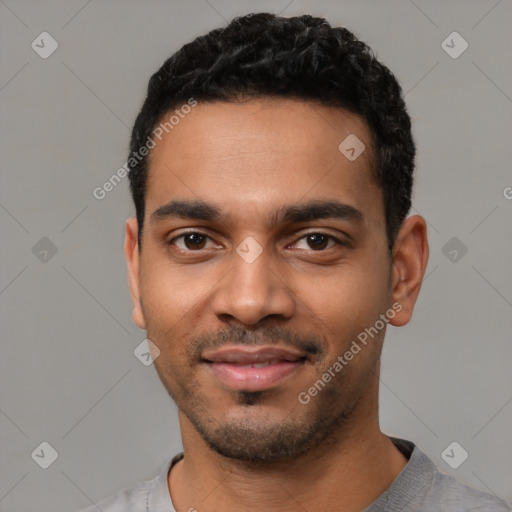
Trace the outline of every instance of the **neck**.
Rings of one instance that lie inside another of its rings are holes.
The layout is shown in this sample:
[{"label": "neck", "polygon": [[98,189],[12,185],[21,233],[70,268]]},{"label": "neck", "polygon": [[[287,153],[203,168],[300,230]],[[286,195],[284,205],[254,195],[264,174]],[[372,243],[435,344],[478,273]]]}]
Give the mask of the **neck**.
[{"label": "neck", "polygon": [[336,509],[348,512],[361,510],[373,502],[392,482],[407,463],[406,458],[379,429],[376,406],[373,412],[361,411],[353,416],[353,421],[324,444],[306,452],[293,460],[265,462],[256,463],[225,458],[208,447],[188,420],[180,412],[180,421],[185,457],[170,472],[168,482],[175,508],[179,511],[197,511],[206,510],[214,512],[265,510],[295,511],[301,509],[312,511],[332,509],[332,504],[336,503]]}]

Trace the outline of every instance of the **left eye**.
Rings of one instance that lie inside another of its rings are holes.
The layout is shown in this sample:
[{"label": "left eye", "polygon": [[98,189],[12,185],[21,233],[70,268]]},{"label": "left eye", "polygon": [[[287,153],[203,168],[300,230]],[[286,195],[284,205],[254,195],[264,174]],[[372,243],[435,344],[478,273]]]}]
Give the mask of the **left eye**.
[{"label": "left eye", "polygon": [[[332,246],[340,243],[337,239],[329,235],[322,233],[310,233],[300,238],[299,241],[304,240],[309,247],[306,247],[306,249],[312,249],[315,251],[319,251],[323,250],[327,248],[331,248]],[[330,240],[333,242],[333,245],[328,246]]]}]

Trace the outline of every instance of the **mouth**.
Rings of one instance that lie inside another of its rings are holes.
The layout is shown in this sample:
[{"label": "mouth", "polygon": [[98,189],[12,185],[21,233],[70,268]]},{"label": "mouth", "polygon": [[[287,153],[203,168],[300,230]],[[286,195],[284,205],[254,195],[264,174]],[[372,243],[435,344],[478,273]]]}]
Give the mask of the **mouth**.
[{"label": "mouth", "polygon": [[241,391],[262,391],[276,386],[302,368],[307,358],[305,354],[292,349],[288,349],[273,347],[252,347],[244,346],[227,348],[212,352],[208,352],[203,355],[203,361],[217,380],[232,390]]}]

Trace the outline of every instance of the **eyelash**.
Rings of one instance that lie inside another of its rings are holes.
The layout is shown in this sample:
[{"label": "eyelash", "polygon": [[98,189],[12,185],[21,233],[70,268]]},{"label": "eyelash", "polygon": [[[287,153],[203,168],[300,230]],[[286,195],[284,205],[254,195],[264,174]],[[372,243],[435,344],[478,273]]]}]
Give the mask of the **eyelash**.
[{"label": "eyelash", "polygon": [[[320,235],[326,237],[331,240],[342,246],[348,247],[348,243],[342,241],[330,234],[320,231],[311,231],[313,232],[306,233],[296,240],[298,241],[312,235]],[[167,242],[167,245],[172,245],[175,241],[183,238],[188,235],[192,234],[196,234],[207,238],[213,240],[208,235],[199,231],[187,231],[173,238]],[[194,253],[200,253],[203,249],[194,250],[177,248],[180,252]],[[310,249],[313,252],[318,252],[318,253],[327,251],[329,249],[322,249],[318,250]]]}]

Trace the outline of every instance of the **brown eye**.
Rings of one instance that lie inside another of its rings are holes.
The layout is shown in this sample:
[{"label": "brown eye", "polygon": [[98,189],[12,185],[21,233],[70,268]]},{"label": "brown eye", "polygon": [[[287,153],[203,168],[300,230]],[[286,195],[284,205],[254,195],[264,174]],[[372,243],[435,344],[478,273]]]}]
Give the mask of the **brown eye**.
[{"label": "brown eye", "polygon": [[338,245],[345,245],[345,244],[333,236],[325,233],[319,232],[312,232],[302,236],[302,237],[295,242],[295,247],[301,249],[306,250],[310,250],[320,252],[327,250]]},{"label": "brown eye", "polygon": [[203,248],[205,244],[206,238],[205,236],[197,233],[189,233],[191,234],[186,234],[184,237],[184,242],[186,247],[190,249],[201,249]]},{"label": "brown eye", "polygon": [[197,251],[205,248],[206,243],[209,238],[207,235],[197,232],[188,232],[178,236],[169,241],[169,245],[175,245],[179,249],[183,251]]},{"label": "brown eye", "polygon": [[331,238],[326,235],[325,235],[318,233],[313,234],[307,235],[307,242],[310,247],[315,250],[321,250],[325,248],[328,244],[329,238]]}]

